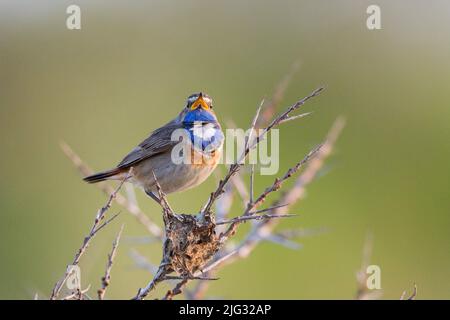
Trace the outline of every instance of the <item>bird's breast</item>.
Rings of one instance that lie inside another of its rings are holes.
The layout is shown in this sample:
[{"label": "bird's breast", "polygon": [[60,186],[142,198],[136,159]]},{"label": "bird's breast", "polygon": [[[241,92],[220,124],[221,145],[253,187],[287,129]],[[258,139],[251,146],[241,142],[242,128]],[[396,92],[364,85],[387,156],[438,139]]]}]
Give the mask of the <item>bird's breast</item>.
[{"label": "bird's breast", "polygon": [[185,129],[189,132],[190,142],[194,150],[203,154],[211,154],[216,151],[222,148],[224,137],[220,126],[217,122],[207,123],[196,122],[185,125]]}]

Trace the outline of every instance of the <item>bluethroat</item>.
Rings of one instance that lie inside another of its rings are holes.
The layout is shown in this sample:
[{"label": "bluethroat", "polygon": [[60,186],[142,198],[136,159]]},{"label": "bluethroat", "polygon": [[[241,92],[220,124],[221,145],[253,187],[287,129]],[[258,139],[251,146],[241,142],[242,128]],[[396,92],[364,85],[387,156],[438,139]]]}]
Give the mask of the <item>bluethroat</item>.
[{"label": "bluethroat", "polygon": [[[142,142],[127,155],[123,159],[115,168],[97,173],[84,178],[89,184],[111,179],[116,180],[124,179],[132,167],[131,175],[128,181],[141,188],[151,197],[157,201],[155,176],[162,189],[166,194],[185,190],[196,186],[204,182],[217,166],[221,156],[224,137],[220,125],[214,112],[212,99],[205,93],[199,92],[189,96],[185,105],[176,118],[151,133],[149,137]],[[182,133],[185,138],[173,139],[175,132]],[[173,161],[178,157],[182,157],[183,161]],[[175,148],[181,144],[182,148],[178,148],[174,155]]]}]

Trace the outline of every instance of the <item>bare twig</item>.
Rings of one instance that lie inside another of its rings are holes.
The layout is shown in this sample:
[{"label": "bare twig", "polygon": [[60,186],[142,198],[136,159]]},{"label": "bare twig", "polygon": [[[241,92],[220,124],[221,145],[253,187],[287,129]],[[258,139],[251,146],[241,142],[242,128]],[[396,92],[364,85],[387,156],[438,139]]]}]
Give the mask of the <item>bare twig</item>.
[{"label": "bare twig", "polygon": [[[267,196],[271,193],[280,189],[283,183],[288,179],[294,174],[305,164],[320,150],[321,146],[318,146],[307,154],[304,158],[293,167],[288,169],[284,176],[276,179],[271,186],[265,189],[256,200],[248,204],[247,208],[243,215],[244,216],[250,216],[254,214],[252,211],[264,202]],[[242,222],[238,220],[230,225],[226,232],[220,235],[225,240],[227,239],[235,233],[238,225]]]},{"label": "bare twig", "polygon": [[373,235],[370,231],[369,233],[367,233],[365,242],[363,247],[362,260],[361,266],[356,275],[357,285],[357,290],[355,298],[357,300],[373,300],[378,298],[382,295],[380,290],[369,290],[367,286],[368,275],[367,272],[367,267],[369,266],[373,248]]},{"label": "bare twig", "polygon": [[[178,281],[174,288],[168,291],[163,298],[168,300],[181,293],[191,280],[217,280],[214,275],[218,268],[239,258],[246,258],[261,241],[271,241],[292,248],[299,245],[290,240],[298,233],[272,233],[280,218],[294,216],[287,213],[290,206],[294,204],[303,196],[305,187],[313,180],[325,159],[331,152],[332,147],[343,125],[337,121],[322,145],[314,149],[302,160],[276,180],[255,199],[254,194],[254,166],[252,165],[250,173],[250,192],[246,190],[240,171],[247,156],[266,136],[269,131],[283,123],[304,117],[310,113],[291,115],[310,99],[320,94],[323,88],[318,89],[289,107],[270,122],[290,79],[292,72],[278,88],[269,103],[261,102],[252,121],[242,154],[229,168],[224,178],[218,182],[217,188],[211,193],[200,214],[193,216],[175,213],[170,206],[153,172],[159,203],[163,210],[164,230],[156,225],[140,210],[134,195],[134,189],[127,188],[127,198],[118,193],[120,186],[114,193],[115,200],[129,211],[158,239],[164,239],[163,248],[163,257],[158,267],[145,263],[145,269],[154,274],[153,279],[143,288],[139,289],[134,299],[143,299],[162,281]],[[293,187],[279,197],[272,205],[265,209],[258,209],[269,195],[279,190],[285,182],[303,167],[307,167],[296,180]],[[226,220],[232,204],[233,192],[230,182],[231,180],[244,202],[244,209],[242,215]],[[234,235],[239,225],[248,220],[253,220],[249,234],[237,245],[225,246],[228,239]],[[113,246],[101,288],[97,293],[102,300],[109,281],[112,264],[120,236],[120,232]],[[85,176],[92,172],[67,145],[63,144],[62,149]],[[201,281],[189,296],[197,298],[202,296],[206,291],[209,281]],[[115,216],[96,226],[94,234],[110,222]],[[106,184],[98,184],[102,190],[109,193],[111,187]],[[218,233],[215,227],[230,224],[223,232]],[[212,205],[215,205],[219,222],[215,223],[216,218],[212,213]],[[143,266],[141,259],[134,258],[137,265]],[[82,289],[75,293],[81,299],[83,295]],[[174,271],[178,275],[171,275]],[[257,136],[253,137],[255,131]]]},{"label": "bare twig", "polygon": [[199,280],[212,281],[220,279],[218,278],[205,277],[197,276],[184,277],[178,276],[166,276],[165,275],[164,280],[182,280],[186,279],[191,280]]},{"label": "bare twig", "polygon": [[[246,141],[244,150],[246,150],[249,146],[250,143],[252,143],[253,135],[256,128],[257,121],[259,118],[259,114],[260,116],[261,109],[264,103],[264,99],[263,99],[258,107],[251,124],[249,135],[246,137]],[[243,158],[242,156],[241,158]]]},{"label": "bare twig", "polygon": [[109,286],[111,277],[111,272],[114,260],[122,233],[123,231],[124,225],[122,225],[119,232],[114,240],[111,252],[108,256],[108,261],[106,270],[104,275],[102,278],[102,287],[97,291],[99,300],[103,300],[108,286]]},{"label": "bare twig", "polygon": [[[152,280],[148,283],[146,287],[139,289],[137,295],[132,299],[137,300],[142,300],[155,288],[158,283],[163,281],[167,279],[167,276],[171,271],[168,260],[169,257],[165,256],[168,252],[163,251],[163,259],[159,266],[157,271]],[[163,210],[163,218],[166,228],[168,228],[170,224],[172,219],[176,219],[176,215],[170,206],[166,197],[160,185],[154,172],[152,172],[157,190],[158,194],[158,202]],[[164,242],[163,247],[164,248],[166,244]]]},{"label": "bare twig", "polygon": [[415,299],[417,295],[417,285],[414,283],[413,291],[411,295],[408,298],[407,295],[406,297],[407,293],[406,291],[403,291],[402,296],[401,294],[400,300],[415,300]]},{"label": "bare twig", "polygon": [[[90,242],[95,235],[100,230],[107,224],[111,221],[111,219],[102,224],[100,224],[105,217],[107,212],[111,206],[112,202],[117,195],[120,189],[123,185],[126,180],[131,176],[131,168],[130,170],[123,180],[122,179],[118,186],[110,195],[106,203],[97,213],[90,231],[88,235],[85,237],[82,245],[76,254],[73,261],[70,265],[78,265],[81,258],[85,252],[90,243]],[[57,298],[61,290],[63,285],[67,279],[70,273],[70,268],[68,267],[63,277],[60,281],[56,283],[53,289],[50,299],[53,300]]]},{"label": "bare twig", "polygon": [[254,169],[254,164],[251,165],[250,180],[250,193],[249,204],[253,203],[254,201]]},{"label": "bare twig", "polygon": [[[300,168],[306,162],[310,161],[306,169],[297,179],[293,188],[286,193],[276,202],[276,206],[283,203],[295,204],[303,195],[305,187],[312,181],[321,167],[325,158],[330,154],[333,146],[340,132],[344,125],[343,119],[339,118],[333,125],[324,143],[319,147],[308,154],[305,161],[301,161],[294,167],[289,170],[284,177],[288,178]],[[259,242],[269,238],[276,224],[274,219],[268,219],[260,222],[255,225],[243,242],[230,252],[220,252],[209,266],[219,267],[225,263],[229,263],[239,258],[243,258],[248,256]],[[244,151],[244,156],[246,156],[251,148],[257,145],[263,136],[274,127],[278,125],[288,117],[292,111],[296,110],[308,100],[318,95],[324,88],[320,88],[290,107],[283,113],[271,122],[256,139],[255,143]],[[230,166],[228,173],[223,180],[220,181],[216,191],[212,193],[205,208],[206,211],[218,197],[223,193],[223,189],[226,185],[229,179],[239,171],[239,161],[235,164]],[[263,202],[267,195],[272,192],[278,190],[281,185],[276,180],[272,186],[268,188],[252,203],[247,206],[243,216],[250,216],[254,214],[254,209]],[[223,243],[235,233],[236,229],[240,222],[236,222],[231,224],[225,233],[220,234]],[[182,292],[188,281],[186,280],[181,282],[170,292],[169,296],[171,297]],[[282,206],[275,209],[269,213],[276,214],[286,214],[289,206]],[[212,270],[207,267],[204,272]],[[196,291],[192,294],[196,295]]]},{"label": "bare twig", "polygon": [[134,300],[142,300],[155,288],[157,284],[164,280],[166,276],[168,273],[166,266],[163,264],[161,264],[158,269],[158,270],[152,280],[148,283],[146,287],[142,288],[139,289],[136,295],[133,299]]},{"label": "bare twig", "polygon": [[166,221],[171,217],[173,217],[175,213],[174,212],[169,204],[165,194],[164,193],[160,185],[154,172],[153,170],[152,172],[157,190],[158,194],[158,201],[163,210],[164,218],[165,222]]},{"label": "bare twig", "polygon": [[228,172],[224,178],[220,181],[218,186],[216,190],[212,192],[203,210],[203,214],[209,214],[212,206],[219,196],[224,192],[224,188],[232,176],[234,176],[239,170],[242,165],[243,159],[247,156],[251,149],[255,148],[268,132],[278,125],[287,118],[289,117],[292,112],[298,109],[302,106],[309,100],[317,96],[322,92],[324,88],[320,87],[305,97],[289,107],[281,114],[277,117],[258,135],[253,143],[250,142],[243,152],[242,156],[235,163],[231,165]]},{"label": "bare twig", "polygon": [[168,291],[162,300],[172,300],[174,296],[175,296],[182,293],[184,288],[188,282],[190,280],[187,278],[185,278],[179,282],[174,288],[174,289]]},{"label": "bare twig", "polygon": [[241,216],[228,220],[220,221],[216,223],[216,225],[220,225],[227,224],[242,222],[250,220],[260,220],[278,218],[293,217],[297,215],[293,214],[276,215],[272,214],[267,214],[265,215],[259,215],[245,216]]},{"label": "bare twig", "polygon": [[103,223],[96,229],[96,233],[102,229],[107,225],[110,223],[120,215],[120,212],[117,213],[112,216],[112,217],[108,219]]},{"label": "bare twig", "polygon": [[[317,150],[313,157],[310,156],[310,162],[305,170],[296,180],[294,186],[277,201],[275,207],[271,213],[274,214],[285,214],[291,205],[296,203],[303,195],[306,187],[313,179],[322,166],[324,159],[330,155],[334,145],[344,125],[343,118],[338,118],[335,122],[330,130],[324,143]],[[233,262],[238,258],[245,258],[253,251],[257,244],[266,239],[271,235],[273,228],[276,226],[275,219],[270,219],[259,222],[250,232],[247,236],[236,248],[229,252],[225,251],[217,255],[210,265],[203,269],[203,273],[208,272],[209,276],[212,270]],[[179,282],[177,290],[171,290],[171,297],[176,293],[180,293],[188,281],[184,281],[183,284]],[[207,284],[203,284],[197,288],[205,293]],[[228,239],[232,234],[230,231],[224,239]],[[194,292],[193,295],[198,297],[197,292]],[[279,205],[279,204],[289,203],[289,205]],[[271,190],[270,186],[268,189]]]},{"label": "bare twig", "polygon": [[[321,147],[313,158],[308,163],[305,170],[299,176],[290,190],[283,194],[269,210],[270,214],[286,214],[291,206],[299,201],[303,196],[306,188],[313,180],[321,168],[325,159],[331,154],[335,143],[345,123],[342,118],[338,118],[334,123]],[[273,234],[272,232],[277,224],[275,219],[259,221],[251,230],[241,243],[231,250],[221,250],[211,263],[207,267],[203,269],[204,274],[208,274],[209,276],[225,265],[232,263],[238,259],[246,258],[255,248],[260,242],[270,238]],[[191,297],[198,299],[204,295],[208,286],[208,282],[202,282],[190,293]]]},{"label": "bare twig", "polygon": [[263,209],[252,212],[250,213],[253,214],[257,214],[265,212],[272,211],[276,209],[284,207],[289,206],[289,204],[279,204],[281,205],[277,205],[273,206]]},{"label": "bare twig", "polygon": [[[119,193],[117,193],[115,199],[116,203],[126,209],[129,213],[135,217],[137,221],[145,227],[151,234],[157,238],[162,239],[162,232],[161,228],[148,217],[139,207],[136,202],[130,201],[125,197]],[[92,174],[93,172],[81,159],[72,149],[67,143],[61,142],[60,144],[61,148],[64,153],[72,162],[78,170],[83,176],[87,176]],[[99,183],[95,184],[98,188],[108,195],[114,191],[113,187],[106,183]]]},{"label": "bare twig", "polygon": [[286,117],[284,120],[280,121],[279,125],[280,124],[281,124],[298,119],[311,115],[314,112],[309,112],[305,113],[298,115]]}]

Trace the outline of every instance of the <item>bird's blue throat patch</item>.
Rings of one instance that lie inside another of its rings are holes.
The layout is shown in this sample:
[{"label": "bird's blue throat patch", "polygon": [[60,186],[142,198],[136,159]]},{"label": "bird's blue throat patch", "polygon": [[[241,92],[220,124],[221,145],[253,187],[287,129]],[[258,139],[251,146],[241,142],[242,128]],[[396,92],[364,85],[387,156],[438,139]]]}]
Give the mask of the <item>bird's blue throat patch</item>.
[{"label": "bird's blue throat patch", "polygon": [[222,145],[224,138],[223,134],[218,123],[216,122],[201,122],[200,121],[188,123],[184,122],[184,126],[186,130],[188,130],[191,141],[195,148],[204,152],[208,153],[213,151],[217,149]]},{"label": "bird's blue throat patch", "polygon": [[200,107],[196,109],[188,111],[183,120],[184,123],[205,122],[217,122],[217,121],[214,115],[210,112]]},{"label": "bird's blue throat patch", "polygon": [[184,116],[183,123],[185,129],[188,130],[190,137],[192,143],[196,149],[206,152],[210,152],[215,150],[220,147],[224,139],[224,137],[220,127],[214,115],[210,112],[202,108],[198,108],[190,111]]}]

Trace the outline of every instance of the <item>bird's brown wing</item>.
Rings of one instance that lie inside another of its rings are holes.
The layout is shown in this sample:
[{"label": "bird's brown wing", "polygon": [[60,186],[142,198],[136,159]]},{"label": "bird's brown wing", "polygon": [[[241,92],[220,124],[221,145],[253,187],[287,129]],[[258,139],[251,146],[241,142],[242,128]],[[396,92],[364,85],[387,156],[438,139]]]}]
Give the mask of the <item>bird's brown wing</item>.
[{"label": "bird's brown wing", "polygon": [[117,167],[121,169],[128,168],[143,160],[171,149],[179,142],[177,141],[172,141],[171,136],[174,130],[183,128],[181,123],[175,123],[171,122],[160,128],[152,132],[150,136],[141,143],[134,149],[119,163]]}]

